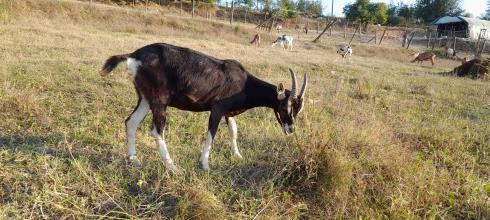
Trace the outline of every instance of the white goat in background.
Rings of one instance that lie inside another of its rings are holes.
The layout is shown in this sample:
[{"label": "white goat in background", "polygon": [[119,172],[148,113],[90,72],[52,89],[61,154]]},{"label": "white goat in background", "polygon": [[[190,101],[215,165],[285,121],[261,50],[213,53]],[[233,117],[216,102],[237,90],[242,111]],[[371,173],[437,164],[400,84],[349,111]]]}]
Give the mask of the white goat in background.
[{"label": "white goat in background", "polygon": [[[281,35],[283,36],[279,36],[272,44],[271,47],[273,47],[277,44],[280,44],[283,49],[288,49],[288,47],[291,51],[293,47],[293,37],[288,35]],[[285,45],[285,43],[286,41],[287,45]]]},{"label": "white goat in background", "polygon": [[445,56],[448,57],[456,57],[456,50],[450,47],[449,48],[446,44],[446,46],[444,46],[445,50]]},{"label": "white goat in background", "polygon": [[351,56],[353,52],[352,47],[349,45],[338,45],[337,48],[337,53],[341,55],[343,57],[341,58],[346,58]]}]

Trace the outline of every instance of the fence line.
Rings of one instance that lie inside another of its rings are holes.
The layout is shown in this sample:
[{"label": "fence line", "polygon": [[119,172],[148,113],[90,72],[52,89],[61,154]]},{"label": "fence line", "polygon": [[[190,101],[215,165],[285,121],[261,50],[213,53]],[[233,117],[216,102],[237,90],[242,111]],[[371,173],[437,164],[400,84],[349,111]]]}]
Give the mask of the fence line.
[{"label": "fence line", "polygon": [[[280,18],[274,19],[271,25],[281,24],[285,29],[294,30],[300,33],[308,34],[308,30],[315,29],[317,33],[324,29],[332,20],[332,18],[313,19],[308,17],[306,13],[294,10],[286,10],[278,8],[271,8],[267,11],[258,11],[239,4],[218,3],[195,2],[193,8],[192,1],[186,0],[154,0],[150,1],[144,1],[144,4],[138,4],[134,5],[145,6],[145,11],[152,5],[171,6],[177,9],[182,16],[196,16],[210,20],[215,20],[233,23],[239,22],[257,25],[272,17],[276,13],[295,12],[297,17],[288,19]],[[346,20],[342,20],[330,26],[329,36],[333,36],[346,39],[352,38],[351,43],[356,35],[361,43],[387,44],[397,44],[409,48],[412,46],[423,47],[433,50],[446,45],[459,50],[475,51],[475,43],[463,38],[468,34],[466,31],[417,29],[401,27],[385,27],[370,25],[364,25]],[[91,4],[92,0],[85,0]]]}]

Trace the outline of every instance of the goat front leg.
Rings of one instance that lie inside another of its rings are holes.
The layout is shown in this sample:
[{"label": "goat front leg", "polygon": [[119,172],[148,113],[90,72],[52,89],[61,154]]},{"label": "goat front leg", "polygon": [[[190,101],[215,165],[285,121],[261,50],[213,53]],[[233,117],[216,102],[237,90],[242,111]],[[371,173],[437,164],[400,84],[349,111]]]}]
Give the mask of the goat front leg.
[{"label": "goat front leg", "polygon": [[139,95],[138,103],[131,115],[127,118],[125,122],[126,128],[126,139],[127,151],[129,159],[135,165],[139,166],[142,164],[137,157],[136,152],[136,133],[140,123],[146,116],[150,109],[148,101],[143,97]]},{"label": "goat front leg", "polygon": [[236,142],[237,136],[237,126],[235,121],[234,118],[230,117],[225,117],[225,119],[227,123],[229,131],[230,138],[233,154],[239,158],[243,158],[238,149],[237,144],[237,140]]},{"label": "goat front leg", "polygon": [[166,167],[175,173],[179,172],[177,168],[174,164],[172,160],[168,151],[164,136],[164,132],[166,121],[166,110],[167,104],[152,104],[151,108],[153,115],[153,127],[151,133],[155,140],[159,153],[163,160]]},{"label": "goat front leg", "polygon": [[203,151],[200,158],[200,161],[203,169],[208,171],[210,170],[209,165],[209,157],[212,143],[217,131],[219,123],[223,115],[223,111],[218,108],[214,107],[213,107],[209,118],[208,131],[207,137]]}]

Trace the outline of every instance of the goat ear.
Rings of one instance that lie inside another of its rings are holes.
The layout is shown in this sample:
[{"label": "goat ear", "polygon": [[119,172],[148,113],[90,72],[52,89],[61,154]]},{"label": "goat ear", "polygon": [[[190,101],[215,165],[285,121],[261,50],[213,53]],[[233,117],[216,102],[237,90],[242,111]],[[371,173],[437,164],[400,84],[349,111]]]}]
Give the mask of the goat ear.
[{"label": "goat ear", "polygon": [[279,83],[278,87],[277,88],[277,92],[279,93],[280,92],[284,92],[284,87],[282,83]]},{"label": "goat ear", "polygon": [[282,83],[280,83],[277,88],[277,95],[278,93],[277,98],[278,100],[282,100],[286,98],[285,91],[284,87]]}]

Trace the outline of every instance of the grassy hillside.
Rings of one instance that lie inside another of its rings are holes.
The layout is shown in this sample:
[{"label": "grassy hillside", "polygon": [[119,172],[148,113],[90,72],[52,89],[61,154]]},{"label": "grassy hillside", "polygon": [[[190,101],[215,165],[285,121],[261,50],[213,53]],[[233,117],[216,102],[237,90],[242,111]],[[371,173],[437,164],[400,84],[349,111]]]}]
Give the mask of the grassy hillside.
[{"label": "grassy hillside", "polygon": [[[21,1],[3,0],[0,4],[0,183],[0,218],[100,218],[253,219],[341,218],[352,219],[441,219],[464,218],[483,219],[489,217],[490,88],[488,82],[444,76],[440,72],[448,71],[459,63],[438,58],[436,66],[408,63],[410,50],[354,43],[354,55],[350,62],[342,61],[335,52],[335,45],[345,40],[325,38],[318,44],[310,43],[314,36],[294,33],[296,45],[292,52],[268,46],[276,34],[262,34],[264,45],[258,48],[247,44],[255,30],[251,26],[240,24],[231,26],[224,23],[175,16],[169,12],[143,11],[96,4],[92,6],[76,1],[30,0]],[[134,167],[126,160],[124,121],[137,102],[130,76],[121,67],[104,79],[97,74],[102,64],[111,55],[130,52],[152,42],[165,42],[187,47],[218,57],[238,60],[252,73],[270,82],[290,84],[288,67],[311,75],[306,107],[299,118],[297,132],[289,138],[283,135],[270,110],[261,108],[251,110],[237,117],[239,139],[238,143],[244,159],[232,157],[226,125],[221,124],[210,158],[211,172],[207,173],[199,168],[198,160],[206,134],[208,113],[190,113],[170,108],[166,136],[171,156],[184,173],[177,176],[168,172],[160,159],[149,131],[151,117],[146,118],[138,133],[137,148],[143,167]]]}]

